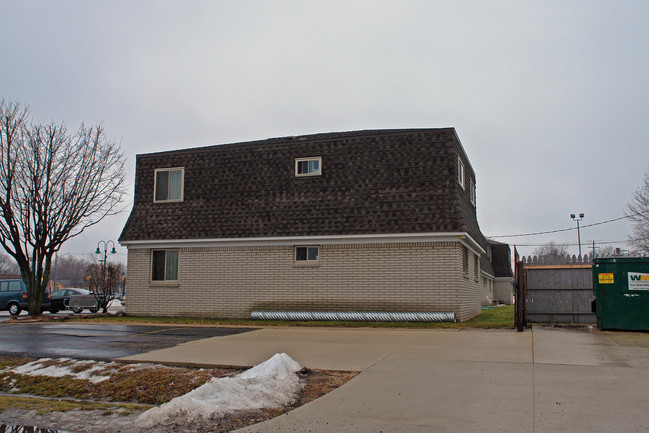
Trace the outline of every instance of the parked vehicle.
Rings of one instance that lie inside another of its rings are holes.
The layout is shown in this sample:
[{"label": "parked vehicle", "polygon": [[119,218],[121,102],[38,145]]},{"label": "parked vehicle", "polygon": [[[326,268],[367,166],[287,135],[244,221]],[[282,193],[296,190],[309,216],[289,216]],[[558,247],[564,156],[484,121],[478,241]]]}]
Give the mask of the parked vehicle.
[{"label": "parked vehicle", "polygon": [[[83,302],[83,303],[74,302],[75,299],[83,298],[84,299],[94,299],[94,294],[87,289],[77,288],[67,288],[61,289],[55,291],[50,294],[50,306],[49,310],[53,315],[59,311],[68,309],[69,306],[74,313],[81,313],[83,309],[82,305],[96,305],[96,299],[94,303]],[[97,312],[97,307],[93,308],[89,308],[89,310],[93,313]],[[71,298],[73,300],[72,305],[70,302]]]},{"label": "parked vehicle", "polygon": [[[8,311],[13,316],[19,315],[22,310],[28,309],[28,297],[26,285],[24,283],[21,279],[4,279],[0,281],[0,311]],[[41,306],[41,311],[50,308],[50,301],[45,294]]]}]

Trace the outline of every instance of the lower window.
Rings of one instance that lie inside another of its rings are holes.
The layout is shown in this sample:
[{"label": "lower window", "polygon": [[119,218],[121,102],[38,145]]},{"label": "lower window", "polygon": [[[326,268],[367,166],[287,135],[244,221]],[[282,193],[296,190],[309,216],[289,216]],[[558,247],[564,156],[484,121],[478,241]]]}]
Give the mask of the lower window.
[{"label": "lower window", "polygon": [[153,250],[152,255],[152,266],[151,279],[154,281],[176,281],[178,278],[178,250]]},{"label": "lower window", "polygon": [[317,262],[319,259],[319,247],[295,247],[295,262]]}]

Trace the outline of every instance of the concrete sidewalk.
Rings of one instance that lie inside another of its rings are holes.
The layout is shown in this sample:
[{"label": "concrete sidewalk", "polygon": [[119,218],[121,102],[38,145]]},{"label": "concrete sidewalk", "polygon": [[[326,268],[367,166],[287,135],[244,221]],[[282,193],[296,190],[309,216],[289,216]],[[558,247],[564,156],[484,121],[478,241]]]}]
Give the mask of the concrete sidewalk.
[{"label": "concrete sidewalk", "polygon": [[649,431],[649,334],[633,333],[594,332],[535,327],[533,331],[521,333],[508,330],[458,330],[267,328],[243,334],[199,340],[171,348],[130,357],[125,360],[192,364],[245,366],[258,364],[278,352],[285,352],[304,366],[315,368],[362,371],[358,376],[340,388],[317,400],[272,420],[244,429],[239,432],[533,432],[626,432]]}]

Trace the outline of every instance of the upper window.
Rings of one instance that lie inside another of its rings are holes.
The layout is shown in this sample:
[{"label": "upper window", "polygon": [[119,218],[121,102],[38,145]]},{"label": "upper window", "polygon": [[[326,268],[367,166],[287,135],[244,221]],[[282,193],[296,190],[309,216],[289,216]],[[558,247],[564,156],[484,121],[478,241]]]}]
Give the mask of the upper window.
[{"label": "upper window", "polygon": [[164,202],[183,201],[184,168],[169,168],[165,169],[155,169],[154,202]]},{"label": "upper window", "polygon": [[470,198],[471,202],[475,207],[476,203],[476,188],[473,179],[470,179],[470,189],[469,194],[470,192]]},{"label": "upper window", "polygon": [[178,250],[153,250],[152,253],[151,280],[156,281],[174,281],[178,280]]},{"label": "upper window", "polygon": [[458,155],[458,181],[459,183],[463,189],[465,188],[464,173],[464,165],[460,157]]},{"label": "upper window", "polygon": [[321,174],[322,158],[320,157],[312,157],[308,158],[295,158],[295,176],[313,176]]}]

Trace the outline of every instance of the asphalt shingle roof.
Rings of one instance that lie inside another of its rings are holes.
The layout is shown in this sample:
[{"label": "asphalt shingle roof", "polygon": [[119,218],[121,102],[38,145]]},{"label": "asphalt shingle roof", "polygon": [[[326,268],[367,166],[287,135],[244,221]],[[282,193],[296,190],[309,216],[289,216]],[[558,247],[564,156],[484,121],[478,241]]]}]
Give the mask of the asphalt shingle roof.
[{"label": "asphalt shingle roof", "polygon": [[492,254],[491,262],[494,272],[494,276],[499,277],[513,277],[511,258],[511,250],[508,244],[498,242],[490,240],[488,240]]},{"label": "asphalt shingle roof", "polygon": [[[119,241],[198,239],[332,235],[448,232],[468,232],[479,244],[484,242],[469,195],[469,180],[476,177],[453,127],[438,129],[383,130],[331,133],[281,138],[137,155],[134,206]],[[179,203],[154,203],[154,169],[184,166],[184,201]],[[322,175],[309,177],[295,177],[295,158],[322,156]],[[457,155],[463,159],[467,189],[462,189],[457,180]]]}]

